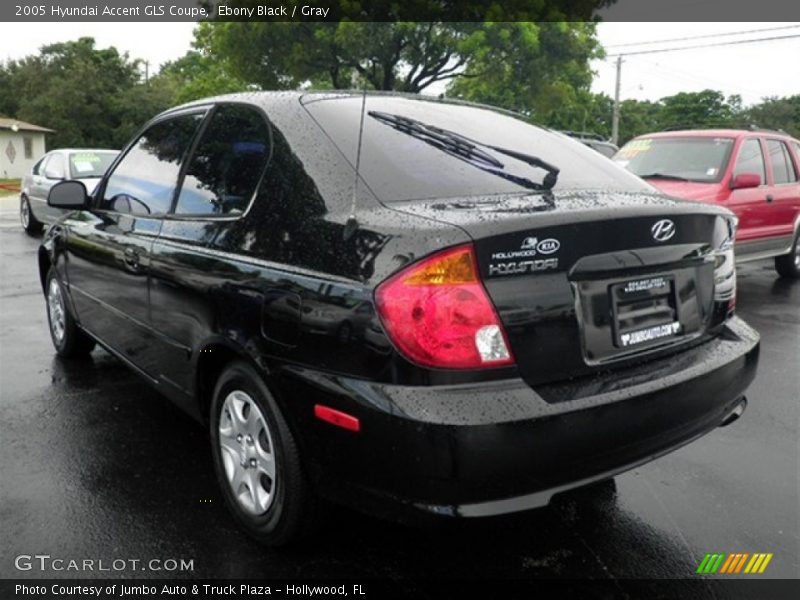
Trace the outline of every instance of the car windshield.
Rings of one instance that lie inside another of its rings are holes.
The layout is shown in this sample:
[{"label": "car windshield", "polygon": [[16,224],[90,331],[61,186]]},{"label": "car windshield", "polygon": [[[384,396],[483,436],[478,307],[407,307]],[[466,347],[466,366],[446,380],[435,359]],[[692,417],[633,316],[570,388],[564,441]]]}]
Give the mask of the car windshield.
[{"label": "car windshield", "polygon": [[708,183],[721,181],[731,154],[734,139],[725,137],[666,137],[664,138],[641,138],[630,141],[613,157],[614,161],[641,177],[647,179],[667,179]]},{"label": "car windshield", "polygon": [[114,152],[81,151],[69,154],[69,159],[70,179],[101,178],[119,153]]}]

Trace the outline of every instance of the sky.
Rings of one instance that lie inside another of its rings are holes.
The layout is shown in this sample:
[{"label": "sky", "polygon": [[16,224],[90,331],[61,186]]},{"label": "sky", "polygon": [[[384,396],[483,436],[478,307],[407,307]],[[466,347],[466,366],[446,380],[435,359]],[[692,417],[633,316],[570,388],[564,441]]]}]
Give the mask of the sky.
[{"label": "sky", "polygon": [[[624,57],[621,82],[621,99],[655,100],[683,91],[698,91],[709,88],[720,90],[726,95],[740,94],[745,105],[756,103],[766,96],[800,95],[800,37],[781,40]],[[194,23],[0,23],[0,60],[20,57],[37,52],[42,45],[90,36],[95,38],[99,47],[115,46],[132,57],[149,61],[152,73],[160,65],[183,55],[190,48]],[[800,23],[724,23],[714,22],[692,23],[632,23],[612,22],[598,25],[598,36],[608,54],[759,38],[800,34]],[[610,57],[603,61],[593,61],[592,68],[597,73],[591,90],[614,96],[616,58]],[[703,35],[717,36],[702,39],[654,44],[649,42]],[[773,30],[733,36],[719,35],[732,32],[769,29]],[[429,88],[429,92],[440,93],[441,89]],[[648,41],[645,45],[626,45]]]}]

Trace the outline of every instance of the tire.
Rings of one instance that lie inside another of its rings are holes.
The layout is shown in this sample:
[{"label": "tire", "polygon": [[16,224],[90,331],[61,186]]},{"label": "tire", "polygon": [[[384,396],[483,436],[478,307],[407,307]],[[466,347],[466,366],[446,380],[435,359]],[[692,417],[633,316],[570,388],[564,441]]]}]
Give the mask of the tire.
[{"label": "tire", "polygon": [[65,358],[75,358],[87,356],[95,347],[95,341],[79,328],[74,318],[71,314],[66,299],[64,289],[57,276],[55,269],[51,268],[47,273],[45,292],[49,328],[53,344],[58,355]]},{"label": "tire", "polygon": [[785,255],[781,256],[775,258],[775,269],[781,277],[792,279],[800,279],[800,232],[799,230],[794,239],[790,253]]},{"label": "tire", "polygon": [[317,503],[303,470],[297,444],[272,395],[257,372],[245,362],[235,361],[225,368],[216,384],[211,405],[210,432],[215,472],[226,503],[236,519],[253,538],[268,546],[280,546],[294,542],[310,534],[314,527]]},{"label": "tire", "polygon": [[36,219],[31,208],[29,199],[24,195],[20,195],[20,221],[26,233],[32,236],[39,234],[43,228],[43,224]]}]

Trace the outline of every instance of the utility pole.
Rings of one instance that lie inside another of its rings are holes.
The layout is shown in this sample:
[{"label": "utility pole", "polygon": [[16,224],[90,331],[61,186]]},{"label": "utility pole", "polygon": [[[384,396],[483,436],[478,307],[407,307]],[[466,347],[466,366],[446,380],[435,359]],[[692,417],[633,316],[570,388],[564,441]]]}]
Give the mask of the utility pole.
[{"label": "utility pole", "polygon": [[145,70],[145,84],[149,86],[149,61],[145,60],[144,62]]},{"label": "utility pole", "polygon": [[616,62],[616,78],[614,102],[613,106],[612,125],[612,133],[611,142],[618,145],[619,131],[620,103],[621,75],[623,56],[619,55]]}]

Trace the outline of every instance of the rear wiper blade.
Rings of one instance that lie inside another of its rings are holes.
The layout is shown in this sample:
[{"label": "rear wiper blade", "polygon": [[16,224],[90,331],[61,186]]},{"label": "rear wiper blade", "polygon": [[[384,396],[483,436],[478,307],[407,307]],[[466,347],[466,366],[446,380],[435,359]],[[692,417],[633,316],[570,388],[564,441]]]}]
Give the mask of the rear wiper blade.
[{"label": "rear wiper blade", "polygon": [[643,179],[648,179],[652,178],[669,180],[682,181],[691,181],[687,178],[675,175],[668,174],[655,172],[642,175],[638,176]]},{"label": "rear wiper blade", "polygon": [[[494,168],[486,168],[476,164],[479,168],[528,188],[539,190],[550,190],[556,184],[559,172],[558,168],[535,156],[478,141],[449,130],[430,125],[408,117],[376,111],[368,111],[369,115],[401,131],[461,157],[485,163]],[[505,168],[503,163],[477,147],[482,146],[548,172],[541,184],[533,182],[526,178],[499,171]]]},{"label": "rear wiper blade", "polygon": [[378,120],[382,121],[403,132],[419,138],[445,150],[450,151],[463,157],[480,161],[497,168],[504,168],[503,163],[481,150],[469,140],[458,134],[435,127],[407,117],[376,111],[369,111],[369,115]]}]

